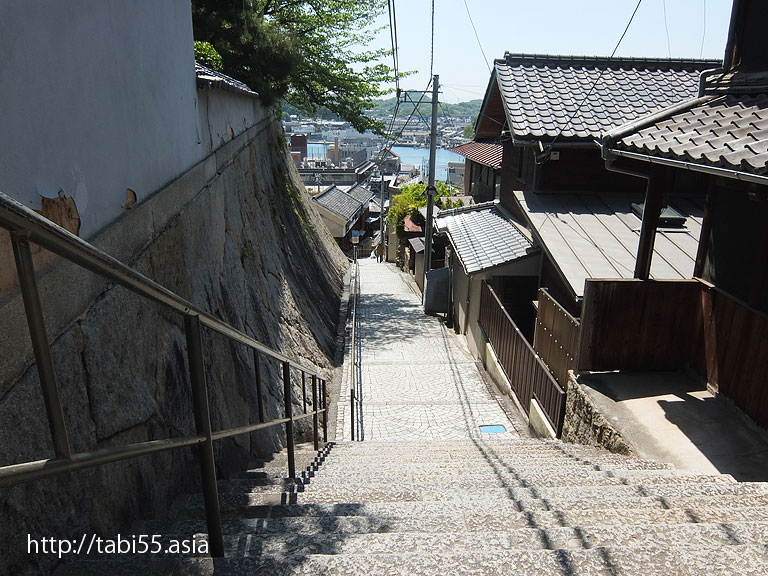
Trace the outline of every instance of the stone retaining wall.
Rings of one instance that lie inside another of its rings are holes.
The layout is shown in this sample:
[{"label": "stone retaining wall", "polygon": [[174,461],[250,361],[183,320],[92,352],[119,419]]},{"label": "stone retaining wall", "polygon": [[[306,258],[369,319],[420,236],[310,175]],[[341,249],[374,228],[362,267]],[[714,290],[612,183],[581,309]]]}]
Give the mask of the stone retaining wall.
[{"label": "stone retaining wall", "polygon": [[[332,373],[345,258],[315,216],[287,152],[281,127],[267,110],[262,121],[221,148],[170,185],[138,205],[95,239],[93,243],[190,301],[264,343],[305,364]],[[194,431],[182,318],[67,263],[58,262],[38,278],[72,449],[81,451],[190,434]],[[0,574],[36,574],[49,572],[56,561],[52,555],[27,555],[27,538],[74,538],[88,532],[111,538],[137,520],[161,514],[179,493],[199,491],[199,471],[194,447],[118,463],[0,491],[0,538],[4,543]],[[0,302],[0,343],[4,356],[0,372],[0,465],[53,457],[48,426],[19,296],[13,292]],[[215,334],[204,333],[205,362],[214,430],[257,421],[252,352]],[[252,454],[280,449],[285,441],[281,426],[270,430],[215,443],[218,469],[221,478],[245,466]],[[282,384],[276,363],[262,361],[267,416],[274,417],[282,410]],[[304,420],[299,433],[305,433],[312,420]]]},{"label": "stone retaining wall", "polygon": [[634,455],[632,450],[621,435],[596,408],[584,391],[574,375],[573,371],[569,371],[569,376],[567,384],[566,409],[561,439],[566,442],[596,446],[602,447],[612,452],[630,456]]}]

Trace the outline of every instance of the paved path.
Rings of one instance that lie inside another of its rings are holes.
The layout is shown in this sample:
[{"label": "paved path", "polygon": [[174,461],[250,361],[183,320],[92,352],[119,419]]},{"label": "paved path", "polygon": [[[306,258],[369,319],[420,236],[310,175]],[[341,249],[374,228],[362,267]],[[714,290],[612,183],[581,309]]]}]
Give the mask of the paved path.
[{"label": "paved path", "polygon": [[[365,441],[434,441],[473,438],[511,438],[519,436],[497,402],[490,394],[479,371],[461,339],[447,329],[438,318],[424,315],[419,296],[393,265],[375,262],[371,259],[360,259],[361,294],[358,306],[359,323],[358,330],[363,397],[363,437]],[[338,414],[337,440],[350,440],[349,401],[350,356],[348,348],[345,358],[344,374]],[[510,432],[492,435],[480,433],[479,426],[485,424],[502,424]]]}]

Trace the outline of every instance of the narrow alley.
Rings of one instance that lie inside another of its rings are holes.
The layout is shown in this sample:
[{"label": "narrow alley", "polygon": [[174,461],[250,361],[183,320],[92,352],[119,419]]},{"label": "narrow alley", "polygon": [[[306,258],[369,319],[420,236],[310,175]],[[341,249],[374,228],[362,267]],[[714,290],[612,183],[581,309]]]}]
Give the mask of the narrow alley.
[{"label": "narrow alley", "polygon": [[[362,439],[366,441],[438,441],[496,437],[511,438],[518,437],[518,433],[488,389],[482,375],[460,338],[447,328],[439,318],[425,315],[415,286],[391,264],[379,263],[372,259],[362,257],[359,261],[360,281],[357,342],[360,362],[358,368],[362,393]],[[339,404],[339,417],[337,427],[337,440],[351,440],[350,399],[351,353],[345,355],[344,377]],[[481,433],[480,426],[502,425],[508,432],[491,434]]]}]

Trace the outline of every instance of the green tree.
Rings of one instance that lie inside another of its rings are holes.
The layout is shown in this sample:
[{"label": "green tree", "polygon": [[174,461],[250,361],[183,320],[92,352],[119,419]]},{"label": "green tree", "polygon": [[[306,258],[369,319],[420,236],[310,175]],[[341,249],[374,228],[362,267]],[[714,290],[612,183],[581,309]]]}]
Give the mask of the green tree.
[{"label": "green tree", "polygon": [[378,61],[387,54],[386,50],[365,50],[374,33],[369,26],[387,5],[383,0],[242,0],[237,2],[217,0],[191,0],[195,40],[210,43],[222,58],[223,72],[246,83],[259,94],[265,104],[269,105],[282,99],[304,112],[313,113],[322,106],[351,123],[358,130],[374,129],[381,132],[384,127],[382,123],[365,115],[365,111],[372,107],[374,99],[386,93],[379,88],[380,84],[394,80],[391,69]]},{"label": "green tree", "polygon": [[463,137],[469,139],[473,139],[475,136],[475,131],[473,125],[469,124],[471,125],[466,125],[463,129],[462,133]]},{"label": "green tree", "polygon": [[194,42],[195,61],[217,71],[222,71],[223,67],[222,57],[209,42],[199,41]]},{"label": "green tree", "polygon": [[[426,205],[427,197],[425,193],[426,183],[420,182],[404,185],[398,195],[394,196],[387,216],[387,225],[394,226],[398,234],[402,234],[404,230],[404,218],[409,215],[415,224],[422,225],[424,220],[418,210]],[[435,197],[435,204],[439,207],[445,203],[450,205],[445,207],[456,207],[458,202],[464,203],[459,200],[455,203],[446,197],[456,194],[456,189],[445,182],[436,182],[437,195]]]}]

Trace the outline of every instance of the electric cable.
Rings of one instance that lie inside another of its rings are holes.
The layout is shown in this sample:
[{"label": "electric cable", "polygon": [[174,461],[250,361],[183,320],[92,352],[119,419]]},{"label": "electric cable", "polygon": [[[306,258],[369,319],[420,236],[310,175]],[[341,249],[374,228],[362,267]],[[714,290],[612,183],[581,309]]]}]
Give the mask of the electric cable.
[{"label": "electric cable", "polygon": [[472,28],[477,42],[481,52],[483,56],[484,62],[490,74],[491,70],[488,60],[481,43],[475,26],[466,0],[464,0],[464,4],[468,18],[470,22]]},{"label": "electric cable", "polygon": [[662,0],[663,12],[665,29],[666,37],[668,52],[668,57],[671,58],[671,48],[669,32],[667,16],[666,4],[666,0]]},{"label": "electric cable", "polygon": [[[597,85],[605,72],[607,66],[600,70],[600,72],[587,93],[576,108],[571,114],[564,125],[553,139],[545,148],[537,159],[537,163],[542,164],[548,160],[551,149],[562,134],[566,128],[568,128],[576,115],[587,100],[591,95]],[[611,54],[608,59],[608,64],[613,59],[633,20],[643,0],[638,0],[637,4],[625,28]]]},{"label": "electric cable", "polygon": [[704,44],[705,42],[707,22],[706,17],[707,8],[706,7],[706,0],[703,0],[703,26],[702,35],[699,58],[701,59],[703,55]]}]

